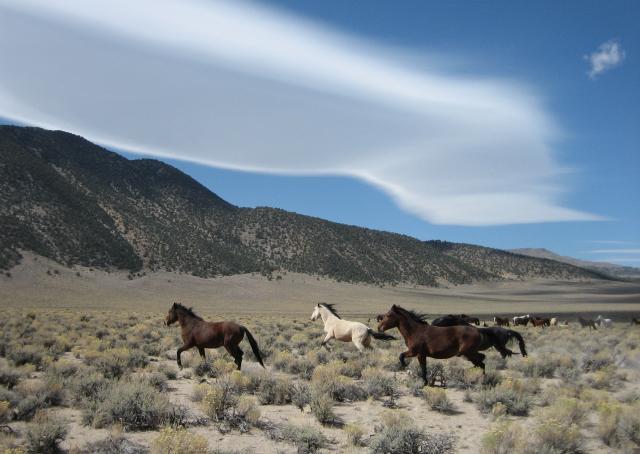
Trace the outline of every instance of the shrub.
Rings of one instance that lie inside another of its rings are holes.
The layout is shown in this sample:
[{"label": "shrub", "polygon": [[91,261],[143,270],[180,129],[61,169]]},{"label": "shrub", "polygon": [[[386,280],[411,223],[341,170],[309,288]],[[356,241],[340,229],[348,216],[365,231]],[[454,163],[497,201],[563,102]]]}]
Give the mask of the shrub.
[{"label": "shrub", "polygon": [[310,389],[306,384],[302,383],[297,383],[292,386],[291,391],[291,398],[292,404],[296,406],[299,410],[303,411],[305,406],[309,404],[310,400]]},{"label": "shrub", "polygon": [[337,422],[337,417],[333,410],[334,403],[329,395],[320,393],[313,393],[310,403],[311,412],[322,425]]},{"label": "shrub", "polygon": [[599,418],[597,429],[598,433],[605,444],[608,446],[624,448],[634,448],[640,446],[640,405],[627,406],[623,406],[619,404],[601,404],[598,410]]},{"label": "shrub", "polygon": [[88,403],[85,401],[93,401],[97,399],[99,395],[107,389],[110,385],[111,381],[105,378],[102,374],[96,372],[92,372],[87,374],[80,374],[74,377],[69,384],[71,391],[72,400],[82,405]]},{"label": "shrub", "polygon": [[27,364],[32,364],[38,368],[42,365],[43,357],[42,350],[34,346],[22,346],[13,349],[7,353],[8,358],[12,360],[16,366]]},{"label": "shrub", "polygon": [[164,392],[168,390],[168,386],[165,375],[159,372],[154,372],[145,376],[147,382],[154,388],[160,392]]},{"label": "shrub", "polygon": [[164,374],[167,380],[173,380],[177,379],[178,371],[176,367],[163,364],[158,367],[158,372]]},{"label": "shrub", "polygon": [[533,403],[533,398],[526,386],[520,380],[508,380],[494,388],[481,390],[478,394],[476,401],[479,409],[486,413],[491,412],[495,404],[499,402],[503,404],[506,408],[506,412],[511,415],[524,416],[528,415],[530,409]]},{"label": "shrub", "polygon": [[455,437],[449,434],[429,434],[411,425],[401,426],[385,426],[370,438],[369,447],[372,453],[381,454],[393,453],[396,454],[414,454],[423,453],[436,454],[453,452],[455,445]]},{"label": "shrub", "polygon": [[581,425],[584,421],[587,415],[589,409],[587,405],[574,398],[569,398],[563,397],[554,402],[554,403],[543,412],[543,416],[545,419],[554,420],[564,425],[569,426],[573,424]]},{"label": "shrub", "polygon": [[395,381],[392,377],[382,375],[380,371],[374,368],[368,367],[362,371],[362,377],[364,381],[364,386],[367,396],[376,398],[378,399],[384,396],[392,396],[398,393]]},{"label": "shrub", "polygon": [[524,451],[527,443],[527,437],[521,425],[509,422],[500,422],[495,425],[483,436],[482,443],[482,452],[486,454],[510,454]]},{"label": "shrub", "polygon": [[45,408],[47,405],[44,400],[41,396],[30,395],[20,400],[16,406],[14,410],[15,415],[15,419],[20,420],[29,420],[35,416],[38,410]]},{"label": "shrub", "polygon": [[11,416],[10,403],[7,401],[0,401],[0,423],[5,423],[11,420]]},{"label": "shrub", "polygon": [[451,413],[455,411],[455,405],[448,398],[444,389],[436,388],[425,388],[423,391],[425,400],[431,409],[443,413]]},{"label": "shrub", "polygon": [[283,427],[282,432],[283,438],[297,447],[299,453],[314,453],[327,446],[328,442],[327,438],[317,429],[311,426],[300,426],[287,424]]},{"label": "shrub", "polygon": [[611,354],[607,352],[603,351],[598,353],[593,356],[585,358],[583,361],[582,367],[585,372],[595,372],[602,369],[609,367],[613,365],[613,359]]},{"label": "shrub", "polygon": [[211,418],[217,421],[223,420],[227,410],[233,408],[237,403],[237,397],[229,383],[224,383],[220,384],[215,384],[210,386],[202,401],[202,407],[204,412]]},{"label": "shrub", "polygon": [[171,428],[165,428],[160,431],[159,436],[153,442],[151,448],[151,454],[208,454],[208,442],[206,438],[201,435],[193,434],[183,428],[179,429]]},{"label": "shrub", "polygon": [[151,386],[144,382],[133,382],[131,383],[118,383],[111,386],[101,393],[90,417],[95,427],[100,428],[118,422],[127,430],[139,430],[154,429],[163,424],[167,417],[170,410],[170,405],[166,397],[159,393]]},{"label": "shrub", "polygon": [[30,424],[27,433],[27,442],[29,452],[38,453],[53,453],[59,450],[58,445],[65,439],[67,432],[67,426],[66,422],[56,420],[51,416],[41,411],[36,414],[33,423]]},{"label": "shrub", "polygon": [[616,380],[615,371],[613,367],[605,367],[594,372],[588,375],[586,379],[590,386],[596,389],[611,389]]},{"label": "shrub", "polygon": [[537,424],[535,431],[533,443],[527,447],[534,452],[571,453],[580,453],[582,450],[582,439],[578,426],[574,424],[567,424],[558,420],[553,418],[540,420]]},{"label": "shrub", "polygon": [[6,363],[0,363],[0,385],[6,386],[9,389],[13,388],[17,384],[20,379],[22,374],[17,370],[11,367]]},{"label": "shrub", "polygon": [[203,399],[207,393],[210,387],[209,385],[205,384],[198,384],[193,387],[191,396],[191,400],[194,402],[202,402]]},{"label": "shrub", "polygon": [[268,404],[283,405],[291,403],[292,384],[291,380],[282,378],[272,378],[266,375],[261,378],[257,393],[260,403],[264,405]]},{"label": "shrub", "polygon": [[101,440],[87,444],[84,449],[84,452],[95,454],[119,454],[123,453],[130,454],[148,454],[148,449],[144,446],[133,442],[124,437],[121,433],[113,433]]},{"label": "shrub", "polygon": [[349,445],[356,446],[364,446],[363,439],[365,433],[364,428],[360,425],[356,423],[350,423],[345,426],[344,430],[347,435],[347,441]]}]

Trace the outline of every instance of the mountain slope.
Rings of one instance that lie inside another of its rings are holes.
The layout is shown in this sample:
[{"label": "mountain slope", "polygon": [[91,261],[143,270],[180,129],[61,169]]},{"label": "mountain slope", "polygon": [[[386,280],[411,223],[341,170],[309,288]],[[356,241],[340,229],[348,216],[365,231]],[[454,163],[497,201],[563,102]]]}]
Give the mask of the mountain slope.
[{"label": "mountain slope", "polygon": [[166,269],[205,277],[254,272],[270,273],[279,270],[321,275],[345,281],[376,283],[410,283],[434,286],[443,283],[466,283],[481,280],[542,277],[566,280],[604,278],[601,274],[570,265],[477,246],[434,241],[421,241],[407,236],[341,224],[271,208],[241,208],[231,205],[185,174],[167,164],[151,159],[128,160],[69,133],[0,125],[0,267],[9,268],[19,261],[19,250],[30,250],[68,265],[78,264],[97,267],[127,269],[133,271]]},{"label": "mountain slope", "polygon": [[592,270],[601,273],[620,278],[640,278],[640,268],[620,265],[612,263],[582,260],[567,256],[563,256],[543,248],[523,248],[510,250],[511,252],[537,258],[544,258],[557,261]]}]

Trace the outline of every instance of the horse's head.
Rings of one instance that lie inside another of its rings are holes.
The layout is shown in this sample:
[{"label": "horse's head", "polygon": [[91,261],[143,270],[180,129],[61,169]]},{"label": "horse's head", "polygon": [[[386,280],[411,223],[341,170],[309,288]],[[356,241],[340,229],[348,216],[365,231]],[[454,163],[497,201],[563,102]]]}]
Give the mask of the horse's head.
[{"label": "horse's head", "polygon": [[321,316],[320,309],[321,308],[320,304],[317,304],[315,307],[313,312],[311,316],[311,320],[313,321],[317,320],[317,318]]},{"label": "horse's head", "polygon": [[383,315],[378,315],[377,319],[379,323],[378,324],[378,331],[385,331],[399,326],[399,318],[398,314],[394,311],[395,305],[387,312]]},{"label": "horse's head", "polygon": [[171,308],[168,312],[165,318],[165,326],[169,326],[174,323],[178,320],[178,316],[177,303],[174,302],[173,306]]}]

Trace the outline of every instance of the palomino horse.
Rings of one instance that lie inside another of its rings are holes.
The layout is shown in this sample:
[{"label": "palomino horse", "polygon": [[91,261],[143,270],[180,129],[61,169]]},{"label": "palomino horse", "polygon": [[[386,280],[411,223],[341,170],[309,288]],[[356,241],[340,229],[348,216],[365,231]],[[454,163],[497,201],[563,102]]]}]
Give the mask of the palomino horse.
[{"label": "palomino horse", "polygon": [[371,337],[382,341],[395,340],[395,337],[374,331],[362,323],[343,320],[338,314],[332,304],[321,303],[316,305],[311,316],[312,321],[316,320],[318,317],[322,318],[326,335],[320,346],[326,346],[329,340],[333,338],[340,341],[347,342],[352,342],[360,352],[364,352],[365,348],[371,348]]},{"label": "palomino horse", "polygon": [[244,353],[238,345],[246,335],[254,355],[262,367],[264,366],[258,346],[254,338],[247,328],[232,321],[214,322],[207,322],[197,315],[191,309],[175,302],[166,316],[165,323],[168,326],[177,321],[180,325],[183,344],[177,351],[177,364],[182,370],[181,353],[194,347],[198,349],[201,359],[205,361],[205,348],[217,348],[224,346],[227,351],[234,359],[238,369],[240,370]]},{"label": "palomino horse", "polygon": [[592,329],[596,330],[596,324],[594,320],[590,319],[585,319],[581,317],[578,317],[578,321],[583,328],[585,327],[589,327],[590,331]]},{"label": "palomino horse", "polygon": [[402,368],[406,367],[405,358],[417,356],[421,369],[421,375],[426,386],[426,357],[444,359],[456,356],[463,356],[475,366],[485,369],[484,359],[485,355],[479,352],[495,346],[503,355],[508,355],[512,352],[505,347],[511,335],[519,339],[522,353],[526,356],[523,339],[517,332],[498,327],[478,328],[467,325],[460,325],[444,327],[432,326],[425,321],[425,316],[403,308],[394,304],[387,313],[378,317],[379,321],[378,330],[384,331],[394,328],[398,328],[404,339],[408,350],[400,354],[399,358]]},{"label": "palomino horse", "polygon": [[494,318],[494,322],[496,326],[505,326],[509,327],[510,325],[509,318],[507,317],[502,318],[502,317],[495,316]]}]

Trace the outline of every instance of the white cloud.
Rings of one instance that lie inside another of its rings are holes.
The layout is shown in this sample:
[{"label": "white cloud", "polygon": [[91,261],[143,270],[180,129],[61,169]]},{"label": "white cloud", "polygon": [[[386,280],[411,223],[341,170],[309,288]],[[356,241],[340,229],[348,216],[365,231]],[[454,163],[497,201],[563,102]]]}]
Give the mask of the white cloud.
[{"label": "white cloud", "polygon": [[535,93],[522,85],[496,78],[460,76],[433,63],[413,65],[395,60],[383,48],[284,13],[253,4],[196,0],[94,0],[0,0],[0,116],[46,127],[68,130],[109,146],[157,156],[185,159],[227,168],[295,174],[331,174],[353,176],[380,187],[407,210],[434,224],[483,225],[601,219],[594,215],[567,208],[560,203],[562,177],[568,172],[556,161],[552,146],[560,132]]},{"label": "white cloud", "polygon": [[589,63],[590,67],[588,73],[589,77],[593,79],[604,72],[614,68],[622,63],[626,56],[625,52],[617,41],[611,40],[600,45],[597,50],[584,57]]}]

